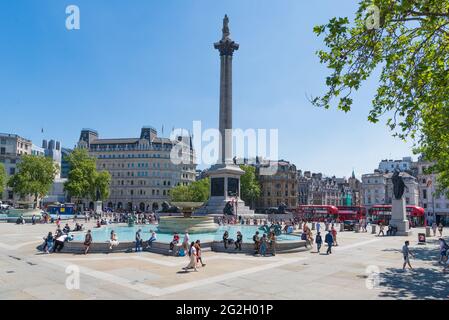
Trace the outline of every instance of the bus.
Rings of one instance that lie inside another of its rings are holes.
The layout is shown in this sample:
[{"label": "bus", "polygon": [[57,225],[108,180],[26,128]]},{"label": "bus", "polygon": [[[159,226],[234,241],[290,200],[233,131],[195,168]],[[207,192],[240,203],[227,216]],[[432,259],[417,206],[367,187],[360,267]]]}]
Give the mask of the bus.
[{"label": "bus", "polygon": [[[388,225],[391,218],[391,214],[392,206],[390,205],[376,205],[369,209],[369,215],[371,219],[372,223],[376,224],[381,223],[385,225]],[[421,207],[410,205],[406,205],[406,211],[407,217],[410,222],[412,226],[424,226],[425,210]]]},{"label": "bus", "polygon": [[356,221],[358,222],[366,219],[366,208],[362,206],[337,206],[338,210],[338,217],[339,221]]},{"label": "bus", "polygon": [[330,220],[336,221],[338,217],[338,208],[334,206],[328,205],[299,205],[296,211],[296,216],[301,219],[308,221],[317,221],[324,222]]}]

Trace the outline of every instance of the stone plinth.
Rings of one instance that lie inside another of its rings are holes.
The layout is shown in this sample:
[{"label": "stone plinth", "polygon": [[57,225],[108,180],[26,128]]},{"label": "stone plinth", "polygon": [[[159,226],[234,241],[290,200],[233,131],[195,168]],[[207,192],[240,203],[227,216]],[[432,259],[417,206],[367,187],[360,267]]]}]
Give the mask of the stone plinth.
[{"label": "stone plinth", "polygon": [[95,204],[95,213],[97,214],[101,214],[103,212],[102,201],[96,201]]},{"label": "stone plinth", "polygon": [[411,230],[409,228],[409,222],[407,218],[406,211],[406,203],[404,198],[403,198],[399,200],[395,199],[392,200],[392,214],[390,222],[390,225],[393,226],[397,227],[397,231],[396,235],[401,236],[408,236],[412,234]]},{"label": "stone plinth", "polygon": [[219,227],[214,221],[214,217],[172,217],[160,217],[160,219],[158,227],[158,231],[162,233],[183,233],[188,232],[193,234],[196,233],[209,233],[216,232]]},{"label": "stone plinth", "polygon": [[239,166],[232,164],[217,164],[212,167],[208,173],[208,175],[211,181],[211,196],[204,206],[196,210],[195,211],[195,215],[208,215],[223,216],[223,210],[227,202],[232,201],[236,201],[236,209],[234,206],[234,215],[246,217],[248,216],[253,217],[255,212],[249,208],[239,197],[240,191],[240,177],[245,173]]}]

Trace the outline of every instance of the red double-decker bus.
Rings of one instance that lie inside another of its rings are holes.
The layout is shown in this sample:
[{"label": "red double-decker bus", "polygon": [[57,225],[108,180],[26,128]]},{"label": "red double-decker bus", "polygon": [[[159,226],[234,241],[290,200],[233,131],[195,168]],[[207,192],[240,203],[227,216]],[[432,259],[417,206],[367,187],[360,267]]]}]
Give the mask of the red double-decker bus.
[{"label": "red double-decker bus", "polygon": [[[369,215],[373,223],[377,224],[381,223],[385,225],[388,225],[391,218],[391,214],[392,206],[390,205],[376,205],[369,209]],[[410,221],[412,226],[424,226],[424,221],[425,211],[423,208],[416,206],[409,205],[405,207],[408,220]]]},{"label": "red double-decker bus", "polygon": [[326,205],[299,205],[296,211],[296,216],[301,219],[309,221],[318,221],[322,222],[330,220],[336,221],[338,217],[338,208],[334,206]]},{"label": "red double-decker bus", "polygon": [[365,220],[366,218],[366,208],[362,206],[337,206],[338,210],[338,217],[339,221],[349,221],[347,220],[358,221]]}]

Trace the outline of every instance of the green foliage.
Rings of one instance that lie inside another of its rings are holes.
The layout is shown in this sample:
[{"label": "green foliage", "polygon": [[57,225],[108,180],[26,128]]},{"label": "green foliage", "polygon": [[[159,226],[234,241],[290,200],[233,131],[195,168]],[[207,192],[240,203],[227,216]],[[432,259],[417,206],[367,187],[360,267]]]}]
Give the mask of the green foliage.
[{"label": "green foliage", "polygon": [[109,198],[110,193],[110,189],[111,177],[108,171],[101,171],[96,173],[95,184],[91,187],[90,198],[93,199],[97,200],[97,194],[98,196],[98,200],[103,201]]},{"label": "green foliage", "polygon": [[0,199],[4,189],[4,188],[7,182],[7,178],[5,168],[3,164],[1,162],[0,165]]},{"label": "green foliage", "polygon": [[18,193],[22,198],[28,195],[33,195],[37,206],[38,197],[44,197],[50,190],[56,174],[59,169],[57,164],[55,164],[51,158],[31,155],[23,155],[17,166],[17,173],[11,177],[8,182],[8,186],[12,188],[14,193]]},{"label": "green foliage", "polygon": [[171,200],[175,202],[204,202],[208,200],[210,192],[210,178],[206,178],[194,182],[187,186],[180,185],[175,187],[171,190]]},{"label": "green foliage", "polygon": [[[352,94],[359,89],[363,82],[379,70],[378,88],[368,116],[370,122],[377,123],[385,114],[388,128],[397,136],[403,139],[409,138],[414,139],[417,152],[422,152],[426,160],[437,162],[433,169],[440,174],[439,181],[442,188],[449,188],[449,158],[448,151],[449,93],[449,0],[424,0],[420,1],[410,0],[361,0],[355,17],[355,21],[351,24],[348,18],[333,18],[327,24],[315,27],[314,32],[319,36],[324,36],[324,43],[328,49],[317,52],[321,62],[327,66],[331,73],[326,79],[327,91],[323,96],[313,98],[312,102],[317,106],[329,108],[333,99],[338,99],[338,108],[347,113],[353,105]],[[367,22],[374,14],[367,9],[373,4],[380,9],[379,28],[367,28]]]},{"label": "green foliage", "polygon": [[64,185],[64,189],[68,192],[70,196],[80,199],[84,198],[88,198],[93,201],[97,200],[97,193],[100,201],[109,198],[111,177],[109,173],[105,171],[98,172],[96,168],[96,159],[89,156],[87,150],[83,149],[75,149],[67,158],[70,168],[68,175],[68,180]]},{"label": "green foliage", "polygon": [[261,194],[261,190],[260,185],[256,177],[256,170],[254,166],[241,165],[240,168],[246,172],[242,175],[240,179],[241,189],[241,196],[242,200],[254,207],[254,202],[259,198]]}]

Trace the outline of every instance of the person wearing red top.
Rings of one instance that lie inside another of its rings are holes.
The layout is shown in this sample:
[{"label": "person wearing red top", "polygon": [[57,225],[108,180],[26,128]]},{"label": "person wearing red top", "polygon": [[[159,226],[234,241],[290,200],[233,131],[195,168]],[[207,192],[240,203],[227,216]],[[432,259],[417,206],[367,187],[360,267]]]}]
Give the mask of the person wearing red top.
[{"label": "person wearing red top", "polygon": [[178,233],[174,233],[173,239],[171,243],[170,244],[170,251],[173,251],[174,248],[179,242],[180,237],[179,237]]},{"label": "person wearing red top", "polygon": [[331,231],[334,243],[334,246],[338,246],[337,239],[337,232],[335,228],[333,227],[332,226]]}]

